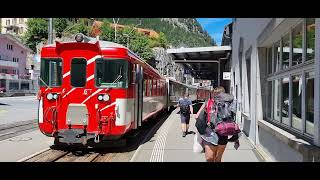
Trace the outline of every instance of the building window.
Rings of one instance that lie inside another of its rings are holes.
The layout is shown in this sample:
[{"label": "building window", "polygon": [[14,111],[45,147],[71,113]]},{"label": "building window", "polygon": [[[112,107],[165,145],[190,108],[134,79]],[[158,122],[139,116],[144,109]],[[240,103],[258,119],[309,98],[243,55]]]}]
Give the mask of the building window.
[{"label": "building window", "polygon": [[21,82],[21,90],[29,90],[29,83],[27,82]]},{"label": "building window", "polygon": [[8,20],[10,19],[6,20],[6,25],[10,25],[10,20]]},{"label": "building window", "polygon": [[285,77],[281,79],[281,93],[282,91],[281,98],[281,122],[289,126],[290,125],[289,114],[290,103],[289,98],[289,77]]},{"label": "building window", "polygon": [[22,20],[25,18],[19,18],[19,22],[21,25],[24,21]]},{"label": "building window", "polygon": [[287,69],[289,66],[289,58],[290,54],[289,56],[291,50],[290,47],[290,37],[289,33],[285,35],[282,39],[282,69]]},{"label": "building window", "polygon": [[298,24],[293,30],[292,35],[292,43],[293,49],[292,60],[292,64],[293,66],[299,64],[303,63],[302,62],[303,49],[302,48],[303,41],[302,30],[302,23]]},{"label": "building window", "polygon": [[292,77],[292,90],[291,88],[292,94],[292,116],[292,127],[293,127],[299,130],[302,130],[302,89],[302,79],[301,75],[295,75],[293,76]]},{"label": "building window", "polygon": [[9,90],[19,90],[19,82],[12,82],[12,80],[9,84]]},{"label": "building window", "polygon": [[273,72],[278,72],[280,69],[280,41],[279,41],[275,43],[274,46],[274,65]]},{"label": "building window", "polygon": [[307,55],[306,60],[312,60],[314,59],[315,49],[315,18],[307,18],[306,21],[306,34],[307,40],[306,38]]},{"label": "building window", "polygon": [[308,134],[313,135],[314,133],[314,77],[315,73],[313,72],[307,72],[305,75],[306,89],[305,87],[306,96],[305,94],[306,100],[305,98],[306,104],[305,102],[306,108],[306,121],[305,132]]},{"label": "building window", "polygon": [[[264,113],[269,121],[270,120],[281,128],[294,134],[298,134],[306,140],[312,143],[311,139],[314,133],[314,79],[315,75],[314,70],[314,62],[307,63],[303,62],[304,54],[306,61],[314,60],[315,48],[314,19],[307,19],[304,24],[303,21],[299,22],[297,26],[292,27],[291,31],[289,32],[281,38],[281,44],[276,40],[273,51],[273,72],[269,72],[269,63],[267,66],[268,77],[266,98],[265,99],[266,109]],[[269,54],[270,48],[267,48],[267,60],[269,61],[271,55]],[[288,43],[290,40],[290,34],[292,34],[292,44]],[[279,63],[279,57],[281,57],[281,67]],[[300,67],[296,69],[295,65],[299,65]],[[279,72],[281,68],[286,70]],[[289,63],[291,57],[291,67]],[[306,27],[302,26],[306,23]],[[302,45],[306,42],[306,46]]]},{"label": "building window", "polygon": [[268,74],[271,74],[272,72],[272,47],[271,47],[267,49],[267,70]]},{"label": "building window", "polygon": [[266,101],[267,105],[266,114],[267,118],[271,119],[272,115],[272,97],[271,99],[272,95],[272,81],[268,81],[267,84],[267,97],[266,99],[267,103]]},{"label": "building window", "polygon": [[251,87],[251,58],[249,57],[247,58],[246,59],[246,65],[247,75],[248,91],[248,99],[249,97],[248,101],[249,107],[250,107]]},{"label": "building window", "polygon": [[13,45],[7,44],[7,49],[9,50],[13,50]]},{"label": "building window", "polygon": [[279,122],[280,122],[280,118],[281,116],[280,117],[281,113],[280,115],[281,109],[280,104],[281,90],[280,92],[281,87],[278,79],[277,79],[273,81],[273,119]]},{"label": "building window", "polygon": [[8,70],[6,69],[2,69],[1,72],[4,73],[8,73]]}]

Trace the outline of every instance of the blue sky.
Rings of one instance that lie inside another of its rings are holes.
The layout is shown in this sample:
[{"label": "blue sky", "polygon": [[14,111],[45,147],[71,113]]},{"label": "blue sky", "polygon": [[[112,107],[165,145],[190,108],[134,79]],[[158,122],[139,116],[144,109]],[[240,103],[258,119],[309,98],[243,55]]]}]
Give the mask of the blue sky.
[{"label": "blue sky", "polygon": [[197,18],[198,21],[202,26],[209,34],[210,36],[214,38],[217,43],[217,45],[221,45],[222,37],[223,32],[225,25],[229,24],[232,20],[232,18]]}]

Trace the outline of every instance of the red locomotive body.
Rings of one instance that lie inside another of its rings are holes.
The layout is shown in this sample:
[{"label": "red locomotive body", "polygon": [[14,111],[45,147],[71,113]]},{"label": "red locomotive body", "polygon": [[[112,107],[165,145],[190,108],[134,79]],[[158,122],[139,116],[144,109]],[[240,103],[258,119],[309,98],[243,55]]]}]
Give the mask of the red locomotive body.
[{"label": "red locomotive body", "polygon": [[89,139],[93,139],[96,143],[102,139],[117,139],[121,137],[131,129],[138,129],[141,125],[143,121],[163,110],[167,110],[169,103],[169,80],[164,78],[154,69],[125,47],[115,43],[104,41],[99,41],[89,38],[83,40],[83,36],[76,42],[57,43],[54,45],[49,45],[42,48],[41,55],[41,63],[40,88],[38,97],[39,101],[39,126],[42,133],[55,138],[55,143],[65,143],[70,144],[79,143],[86,144]]}]

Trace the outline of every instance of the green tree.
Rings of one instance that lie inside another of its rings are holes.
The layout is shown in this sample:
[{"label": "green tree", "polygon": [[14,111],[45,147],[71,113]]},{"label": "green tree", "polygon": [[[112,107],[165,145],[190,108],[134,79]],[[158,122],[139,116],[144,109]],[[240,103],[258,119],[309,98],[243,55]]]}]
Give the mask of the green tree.
[{"label": "green tree", "polygon": [[79,33],[81,33],[87,36],[89,36],[89,34],[91,31],[92,30],[90,26],[89,27],[83,18],[78,20],[80,21],[76,23],[69,23],[69,24],[62,33],[68,35],[72,34],[71,35]]},{"label": "green tree", "polygon": [[36,52],[36,48],[37,44],[47,39],[48,37],[48,19],[44,18],[30,18],[27,22],[27,26],[28,28],[24,36],[23,35],[23,40],[27,46],[35,52]]},{"label": "green tree", "polygon": [[56,36],[60,38],[62,37],[63,32],[66,28],[68,26],[68,22],[67,18],[55,18],[53,19],[54,27],[54,28],[56,32]]},{"label": "green tree", "polygon": [[152,50],[150,46],[150,42],[148,38],[148,37],[141,33],[135,33],[131,41],[130,39],[129,45],[129,49],[130,49],[134,52],[138,54],[141,58],[147,61],[154,57]]},{"label": "green tree", "polygon": [[109,22],[107,21],[103,21],[103,23],[100,28],[101,32],[100,37],[102,40],[109,41],[114,41],[114,29],[111,27]]}]

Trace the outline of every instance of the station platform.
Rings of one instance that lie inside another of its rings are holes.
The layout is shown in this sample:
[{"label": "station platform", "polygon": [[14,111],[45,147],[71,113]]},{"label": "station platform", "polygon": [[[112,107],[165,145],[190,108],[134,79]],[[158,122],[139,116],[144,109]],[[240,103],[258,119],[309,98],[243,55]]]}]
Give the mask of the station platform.
[{"label": "station platform", "polygon": [[[195,134],[189,133],[186,137],[182,137],[181,126],[180,121],[179,108],[176,108],[161,126],[150,140],[141,145],[137,150],[131,160],[131,162],[206,162],[204,153],[197,153],[193,152],[193,146],[194,138]],[[237,150],[233,148],[234,143],[228,143],[226,149],[222,158],[222,162],[259,162],[264,161],[263,159],[255,149],[254,147],[244,134],[240,138],[240,146]],[[195,121],[196,114],[191,115],[189,131],[192,132],[197,132],[195,125],[196,119]]]}]

